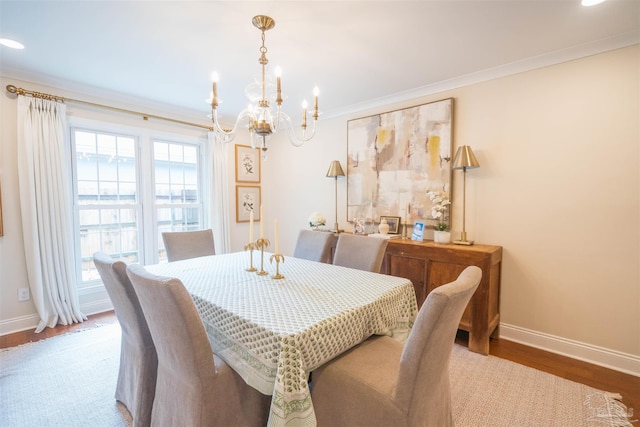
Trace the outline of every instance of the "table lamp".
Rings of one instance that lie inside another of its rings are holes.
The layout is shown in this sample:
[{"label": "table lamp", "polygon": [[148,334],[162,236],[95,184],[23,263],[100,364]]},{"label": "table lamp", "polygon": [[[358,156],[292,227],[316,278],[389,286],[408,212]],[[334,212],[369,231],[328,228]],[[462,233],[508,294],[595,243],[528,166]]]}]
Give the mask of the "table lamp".
[{"label": "table lamp", "polygon": [[339,161],[337,160],[333,160],[330,165],[329,169],[325,177],[333,177],[335,180],[335,218],[334,229],[330,231],[337,233],[340,233],[341,231],[339,228],[337,214],[338,214],[337,199],[337,180],[339,176],[345,176],[344,172]]},{"label": "table lamp", "polygon": [[468,169],[478,168],[479,164],[470,146],[464,145],[459,147],[455,155],[454,160],[453,169],[456,170],[463,169],[463,227],[460,240],[454,240],[452,243],[462,245],[473,245],[474,242],[467,240],[466,228],[465,227],[466,220],[465,216],[466,210],[466,173]]}]

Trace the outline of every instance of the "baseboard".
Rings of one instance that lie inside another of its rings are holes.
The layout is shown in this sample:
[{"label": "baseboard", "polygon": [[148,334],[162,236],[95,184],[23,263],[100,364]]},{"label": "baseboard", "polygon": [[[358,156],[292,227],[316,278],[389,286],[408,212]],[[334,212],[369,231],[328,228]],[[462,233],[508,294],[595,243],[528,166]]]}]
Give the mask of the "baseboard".
[{"label": "baseboard", "polygon": [[110,299],[104,299],[106,300],[95,301],[91,303],[85,304],[81,304],[81,309],[84,315],[88,315],[86,316],[101,313],[108,311],[113,310],[113,305]]},{"label": "baseboard", "polygon": [[[0,336],[31,329],[35,329],[39,322],[39,316],[36,314],[31,314],[1,321],[0,322]],[[110,299],[108,298],[85,303],[80,305],[80,309],[84,315],[90,315],[112,310],[114,309]]]},{"label": "baseboard", "polygon": [[640,377],[640,356],[633,355],[584,343],[531,330],[512,325],[501,323],[499,328],[500,332],[500,338],[565,356],[636,376]]},{"label": "baseboard", "polygon": [[13,333],[36,328],[38,324],[39,320],[39,316],[36,314],[32,314],[30,315],[22,316],[10,319],[0,321],[0,335],[5,335]]}]

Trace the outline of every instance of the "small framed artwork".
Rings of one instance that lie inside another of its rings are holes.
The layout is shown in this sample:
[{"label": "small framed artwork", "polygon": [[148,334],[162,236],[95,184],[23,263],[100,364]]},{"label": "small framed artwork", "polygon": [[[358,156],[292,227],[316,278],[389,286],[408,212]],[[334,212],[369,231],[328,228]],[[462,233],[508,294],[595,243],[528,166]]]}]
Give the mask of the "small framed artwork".
[{"label": "small framed artwork", "polygon": [[260,220],[260,216],[261,190],[260,186],[242,186],[238,185],[236,188],[236,222],[248,222],[250,219],[250,213],[254,211],[254,220],[256,221]]},{"label": "small framed artwork", "polygon": [[419,241],[423,241],[423,236],[425,224],[424,222],[420,222],[416,221],[417,222],[414,222],[413,230],[411,238],[411,240]]},{"label": "small framed artwork", "polygon": [[363,219],[354,219],[354,234],[366,234],[365,220]]},{"label": "small framed artwork", "polygon": [[398,234],[399,232],[400,226],[400,222],[401,218],[397,216],[380,216],[380,222],[384,219],[386,220],[388,225],[389,225],[389,229],[388,233],[391,234]]},{"label": "small framed artwork", "polygon": [[235,145],[235,166],[236,182],[260,183],[261,165],[260,150],[257,148],[253,148],[249,146],[241,145]]}]

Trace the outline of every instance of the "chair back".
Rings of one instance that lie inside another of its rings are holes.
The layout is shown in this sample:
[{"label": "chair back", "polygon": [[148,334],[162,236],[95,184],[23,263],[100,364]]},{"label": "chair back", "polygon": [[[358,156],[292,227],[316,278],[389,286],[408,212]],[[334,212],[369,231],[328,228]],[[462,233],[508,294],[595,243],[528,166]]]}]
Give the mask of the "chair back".
[{"label": "chair back", "polygon": [[451,414],[451,402],[449,380],[449,363],[457,329],[464,310],[482,279],[482,270],[474,265],[464,269],[456,280],[431,291],[419,312],[402,353],[399,372],[395,399],[400,406],[408,410],[409,418],[409,425],[424,425],[419,420],[427,416],[431,425],[452,425]]},{"label": "chair back", "polygon": [[191,381],[201,379],[205,381],[212,381],[215,368],[212,352],[204,327],[191,297],[179,279],[153,275],[137,264],[132,264],[127,267],[128,274],[138,295],[143,309],[158,353],[159,363],[166,367],[171,366],[176,373],[186,381]]},{"label": "chair back", "polygon": [[335,252],[332,264],[379,273],[381,268],[388,241],[387,239],[368,237],[345,233],[341,233],[338,238]]},{"label": "chair back", "polygon": [[213,233],[211,229],[205,230],[188,231],[174,232],[163,232],[162,236],[168,259],[169,262],[198,257],[211,255],[215,255],[215,250]]},{"label": "chair back", "polygon": [[152,416],[152,426],[206,426],[227,425],[242,426],[265,425],[270,399],[249,386],[223,361],[214,355],[202,321],[191,297],[179,279],[153,275],[138,265],[128,265],[127,272],[140,299],[158,354],[158,371],[156,393]]},{"label": "chair back", "polygon": [[294,257],[319,262],[328,262],[331,245],[335,236],[333,233],[302,229],[300,230],[293,254]]},{"label": "chair back", "polygon": [[131,282],[126,274],[126,263],[113,259],[104,252],[96,252],[92,258],[114,307],[114,310],[122,331],[120,366],[115,398],[124,404],[132,415],[136,425],[146,426],[150,424],[151,410],[155,392],[157,365],[157,356],[155,348],[140,302]]},{"label": "chair back", "polygon": [[[151,275],[141,265],[128,265],[127,272],[140,299],[158,354],[158,385],[152,420],[154,425],[192,425],[188,421],[193,416],[199,419],[203,394],[213,401],[217,400],[209,388],[215,381],[215,364],[211,348],[204,327],[191,298],[179,279]],[[166,402],[167,393],[173,396],[173,402]]]}]

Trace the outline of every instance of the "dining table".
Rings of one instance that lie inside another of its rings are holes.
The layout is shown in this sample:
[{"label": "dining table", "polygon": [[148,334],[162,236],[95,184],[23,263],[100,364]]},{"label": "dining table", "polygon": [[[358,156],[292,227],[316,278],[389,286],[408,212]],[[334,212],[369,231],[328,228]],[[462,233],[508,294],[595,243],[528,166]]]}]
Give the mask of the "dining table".
[{"label": "dining table", "polygon": [[402,340],[406,339],[418,312],[414,287],[408,279],[291,257],[284,258],[277,267],[282,278],[276,278],[276,265],[270,262],[273,254],[264,252],[258,262],[266,274],[248,270],[257,256],[246,251],[215,255],[146,266],[149,273],[179,279],[190,294],[199,313],[214,352],[227,363],[251,386],[266,395],[272,395],[268,426],[316,426],[308,375],[315,369],[373,335],[387,335]]}]

